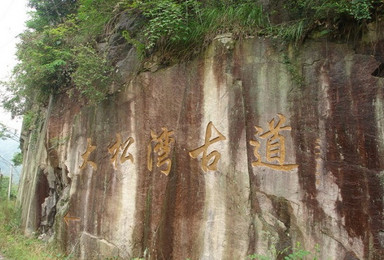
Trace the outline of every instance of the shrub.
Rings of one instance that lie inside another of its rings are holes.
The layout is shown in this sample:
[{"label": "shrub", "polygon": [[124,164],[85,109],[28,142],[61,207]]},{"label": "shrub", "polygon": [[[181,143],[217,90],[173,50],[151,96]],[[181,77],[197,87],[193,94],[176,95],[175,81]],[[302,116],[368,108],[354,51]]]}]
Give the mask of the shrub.
[{"label": "shrub", "polygon": [[[244,0],[240,1],[206,1],[203,5],[200,1],[194,0],[181,1],[171,0],[167,0],[153,1],[155,0],[141,1],[137,0],[125,6],[133,12],[138,12],[143,14],[147,21],[144,25],[143,34],[136,36],[145,46],[146,54],[150,55],[155,52],[160,54],[160,56],[167,56],[172,58],[189,57],[208,45],[217,34],[232,32],[236,37],[240,37],[251,34],[255,34],[263,28],[269,25],[269,21],[267,16],[263,11],[262,6],[257,4],[253,1]],[[127,40],[131,43],[133,38],[129,37]]]},{"label": "shrub", "polygon": [[315,246],[315,252],[311,252],[307,250],[303,249],[300,242],[297,242],[295,247],[288,247],[284,249],[281,251],[276,250],[276,248],[275,244],[272,244],[268,251],[267,255],[254,254],[247,257],[247,259],[268,260],[272,260],[283,257],[284,260],[299,260],[308,259],[305,257],[311,257],[312,260],[318,260],[318,254],[319,252],[318,245]]},{"label": "shrub", "polygon": [[76,44],[85,44],[99,38],[103,33],[104,27],[107,23],[114,15],[113,11],[115,6],[120,1],[116,0],[79,0],[79,7],[77,12],[76,17],[78,24],[78,32],[74,40]]},{"label": "shrub", "polygon": [[113,80],[113,67],[109,65],[106,59],[99,54],[94,48],[87,46],[79,46],[74,49],[75,56],[74,57],[75,63],[77,67],[76,71],[72,75],[76,88],[78,88],[81,94],[88,98],[92,103],[96,103],[101,101],[105,98],[108,91],[108,87],[112,84]]},{"label": "shrub", "polygon": [[[160,61],[165,63],[182,58],[187,59],[199,52],[211,42],[217,34],[230,32],[238,38],[250,35],[260,35],[275,36],[287,43],[301,43],[313,32],[318,32],[317,35],[338,36],[361,32],[355,28],[364,28],[364,24],[383,14],[384,2],[377,0],[291,0],[284,1],[287,16],[281,24],[270,24],[269,14],[280,10],[271,10],[267,13],[262,9],[261,1],[247,0],[96,0],[29,0],[29,5],[36,9],[32,14],[31,19],[27,24],[29,29],[20,36],[21,42],[18,46],[17,56],[20,62],[14,69],[14,78],[5,85],[14,94],[3,98],[4,106],[15,114],[21,114],[29,109],[36,102],[46,105],[49,96],[67,88],[73,88],[74,82],[82,94],[94,101],[99,101],[104,98],[108,84],[112,84],[112,80],[107,78],[113,75],[111,66],[106,61],[103,54],[95,50],[95,42],[103,41],[121,13],[127,9],[143,18],[141,32],[130,35],[128,31],[123,31],[122,36],[138,50],[139,55],[147,58],[152,55],[160,56]],[[352,29],[344,27],[352,24]]]}]

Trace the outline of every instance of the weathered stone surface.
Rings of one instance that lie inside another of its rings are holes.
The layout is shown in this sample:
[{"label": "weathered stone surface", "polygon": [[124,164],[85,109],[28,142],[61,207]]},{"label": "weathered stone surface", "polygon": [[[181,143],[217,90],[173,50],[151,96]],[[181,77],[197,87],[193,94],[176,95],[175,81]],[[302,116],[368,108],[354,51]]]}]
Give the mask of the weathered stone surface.
[{"label": "weathered stone surface", "polygon": [[[37,210],[49,195],[50,188],[58,186],[55,225],[55,237],[67,252],[74,252],[82,259],[118,256],[123,258],[144,257],[152,259],[244,259],[252,253],[269,254],[272,246],[280,250],[300,244],[311,251],[318,243],[320,250],[318,259],[379,259],[384,255],[383,242],[384,111],[383,79],[371,75],[380,63],[365,51],[357,54],[349,45],[326,42],[309,42],[297,53],[287,53],[293,62],[288,63],[268,40],[256,38],[235,42],[227,41],[228,36],[218,38],[204,54],[190,62],[151,72],[141,73],[123,89],[98,106],[85,107],[63,95],[55,98],[48,113],[46,125],[42,127],[38,150],[26,152],[32,167],[24,171],[22,201],[26,229],[35,230],[42,224]],[[43,179],[38,182],[38,167],[53,170],[55,180]],[[52,140],[63,140],[53,147]]]}]

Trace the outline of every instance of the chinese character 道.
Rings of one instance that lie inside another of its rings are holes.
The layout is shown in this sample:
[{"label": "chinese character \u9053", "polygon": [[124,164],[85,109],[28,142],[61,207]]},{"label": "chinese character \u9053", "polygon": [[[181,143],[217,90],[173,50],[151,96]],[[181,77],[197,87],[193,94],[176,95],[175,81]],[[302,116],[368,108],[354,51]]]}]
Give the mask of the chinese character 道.
[{"label": "chinese character \u9053", "polygon": [[269,130],[263,133],[264,129],[255,125],[255,137],[266,140],[266,162],[262,162],[261,156],[259,152],[261,146],[259,140],[250,140],[250,145],[254,146],[254,156],[256,157],[256,161],[252,162],[252,166],[263,166],[271,168],[277,170],[288,171],[298,167],[298,164],[285,164],[286,149],[285,144],[285,137],[279,133],[282,131],[291,131],[291,126],[281,126],[285,123],[286,119],[282,114],[278,114],[279,120],[276,122],[274,117],[268,124]]}]

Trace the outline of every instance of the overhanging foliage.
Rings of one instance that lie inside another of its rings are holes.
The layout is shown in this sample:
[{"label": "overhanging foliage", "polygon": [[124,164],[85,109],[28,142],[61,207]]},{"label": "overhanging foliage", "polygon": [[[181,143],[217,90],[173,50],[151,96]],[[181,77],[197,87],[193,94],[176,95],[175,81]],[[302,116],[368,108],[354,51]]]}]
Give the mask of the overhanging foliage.
[{"label": "overhanging foliage", "polygon": [[[275,36],[284,41],[300,44],[314,32],[319,36],[338,37],[350,34],[349,25],[362,30],[367,23],[383,15],[383,2],[378,0],[302,0],[274,1],[283,3],[283,9],[273,9],[274,0],[270,6],[263,5],[262,1],[250,0],[125,0],[30,0],[29,5],[35,9],[31,19],[27,24],[29,28],[21,35],[21,42],[18,46],[17,56],[20,63],[15,67],[13,80],[7,83],[8,88],[13,92],[13,96],[7,97],[3,102],[5,107],[17,114],[25,113],[36,102],[47,104],[48,96],[69,88],[79,88],[78,92],[94,103],[104,99],[108,86],[114,82],[114,69],[101,50],[97,48],[97,43],[106,40],[105,26],[110,29],[111,24],[121,13],[139,14],[141,31],[133,36],[127,31],[121,32],[123,38],[138,49],[140,56],[145,58],[155,54],[161,57],[160,62],[190,58],[210,43],[217,34],[231,32],[237,39],[250,35],[258,35]],[[274,22],[276,15],[283,17],[279,23]]]}]

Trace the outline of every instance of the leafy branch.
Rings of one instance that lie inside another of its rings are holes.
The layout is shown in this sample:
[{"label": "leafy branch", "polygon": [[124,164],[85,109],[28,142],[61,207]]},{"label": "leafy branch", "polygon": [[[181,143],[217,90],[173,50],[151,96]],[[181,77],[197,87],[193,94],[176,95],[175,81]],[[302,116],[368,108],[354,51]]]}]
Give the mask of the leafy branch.
[{"label": "leafy branch", "polygon": [[2,123],[0,123],[0,138],[4,140],[7,139],[11,139],[17,142],[19,141],[19,137],[16,131],[17,130],[13,130],[13,131],[8,127]]}]

